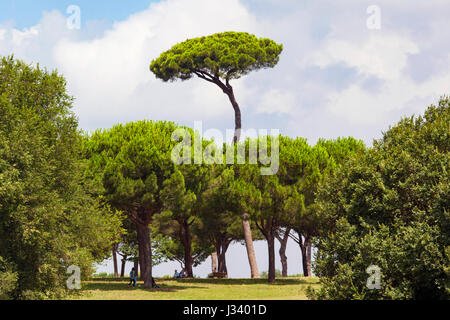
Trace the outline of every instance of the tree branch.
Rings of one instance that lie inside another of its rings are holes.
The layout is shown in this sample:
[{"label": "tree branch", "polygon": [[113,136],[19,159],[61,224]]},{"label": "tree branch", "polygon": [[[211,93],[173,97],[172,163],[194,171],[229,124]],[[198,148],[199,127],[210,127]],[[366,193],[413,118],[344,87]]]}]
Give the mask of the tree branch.
[{"label": "tree branch", "polygon": [[200,78],[213,83],[217,83],[211,78],[208,78],[202,73],[198,71],[194,71],[194,75],[195,74]]},{"label": "tree branch", "polygon": [[289,237],[297,243],[300,244],[300,242],[299,238],[298,238],[291,232],[290,231]]},{"label": "tree branch", "polygon": [[131,212],[125,211],[125,212],[127,215],[134,223],[142,225],[146,225],[145,222],[136,215]]},{"label": "tree branch", "polygon": [[212,83],[216,84],[218,86],[222,89],[224,93],[229,94],[230,94],[231,90],[232,90],[231,86],[226,85],[222,82],[218,76],[218,75],[213,76],[207,72],[200,70],[193,70],[194,74],[195,74],[200,78]]},{"label": "tree branch", "polygon": [[263,232],[263,230],[261,226],[260,226],[256,220],[255,219],[255,223],[258,229],[262,232]]},{"label": "tree branch", "polygon": [[196,260],[203,254],[199,253],[193,257],[192,258],[192,259],[195,263],[195,259]]}]

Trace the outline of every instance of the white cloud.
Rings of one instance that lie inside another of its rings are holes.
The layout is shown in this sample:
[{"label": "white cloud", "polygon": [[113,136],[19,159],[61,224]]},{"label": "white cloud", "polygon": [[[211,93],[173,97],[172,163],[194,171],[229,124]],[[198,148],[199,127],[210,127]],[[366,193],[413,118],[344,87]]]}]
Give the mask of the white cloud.
[{"label": "white cloud", "polygon": [[82,119],[92,113],[94,107],[98,116],[113,115],[116,119],[122,115],[126,119],[142,117],[144,110],[144,115],[159,119],[173,116],[177,119],[187,119],[191,120],[202,119],[206,116],[214,117],[230,111],[229,103],[219,89],[210,84],[199,81],[191,81],[178,84],[164,83],[156,79],[149,69],[149,63],[161,53],[177,43],[193,37],[230,30],[254,31],[253,19],[249,12],[236,0],[224,2],[217,0],[196,0],[192,1],[170,0],[151,5],[147,10],[131,16],[126,20],[115,24],[113,28],[105,33],[103,37],[90,41],[79,42],[71,40],[59,42],[54,51],[56,64],[68,79],[73,92],[78,98],[77,109]]},{"label": "white cloud", "polygon": [[[22,30],[0,23],[0,55],[14,55],[28,62],[38,62],[50,68],[56,68],[66,76],[70,92],[76,97],[75,110],[84,129],[109,127],[116,123],[146,118],[170,120],[193,124],[193,120],[204,120],[218,125],[221,129],[234,127],[233,114],[228,98],[215,86],[198,79],[175,83],[164,83],[156,79],[149,70],[150,61],[176,43],[192,37],[230,30],[247,31],[283,43],[285,49],[277,68],[251,74],[233,84],[237,98],[243,110],[243,123],[256,129],[279,127],[283,134],[307,137],[312,144],[320,137],[329,138],[351,135],[365,140],[368,144],[402,116],[422,113],[427,104],[436,102],[441,94],[450,94],[450,50],[448,20],[450,9],[447,0],[409,1],[407,6],[403,1],[377,0],[382,12],[382,31],[372,32],[366,29],[367,7],[361,0],[338,2],[331,0],[318,1],[272,0],[163,0],[104,31],[104,27],[85,21],[80,31],[66,29],[66,16],[58,11],[45,12],[38,25]],[[321,71],[328,71],[337,65],[356,70],[357,76],[346,79],[344,73],[331,76],[325,72],[320,77],[308,70],[317,65]],[[292,246],[288,251],[291,273],[299,273],[298,247]],[[257,242],[256,247],[259,267],[263,270],[266,266],[265,244]],[[248,276],[248,267],[230,264],[232,276]],[[380,80],[376,91],[366,87],[365,81],[373,77]],[[243,250],[238,258],[229,261],[242,261],[245,257],[245,248],[237,245],[230,249]],[[411,62],[410,57],[418,57],[426,73]],[[415,70],[415,80],[411,79],[410,70]]]},{"label": "white cloud", "polygon": [[[449,73],[437,74],[426,82],[418,83],[413,82],[404,72],[408,64],[408,56],[420,53],[419,45],[407,37],[394,34],[382,34],[372,34],[358,42],[332,38],[327,41],[322,51],[318,51],[311,55],[307,61],[311,64],[324,68],[340,63],[356,69],[361,79],[352,83],[350,87],[340,91],[331,92],[328,96],[326,110],[338,117],[345,119],[353,125],[359,125],[382,123],[390,120],[389,117],[393,114],[398,115],[402,110],[411,112],[416,111],[409,105],[413,97],[421,101],[425,98],[432,101],[437,99],[450,88]],[[382,83],[380,90],[372,91],[364,88],[364,80],[374,75]]]},{"label": "white cloud", "polygon": [[26,27],[23,31],[17,30],[12,30],[12,42],[14,46],[21,46],[25,40],[26,41],[28,39],[32,39],[39,35],[39,31],[40,27],[39,25],[32,27],[28,29]]},{"label": "white cloud", "polygon": [[396,34],[370,34],[364,43],[343,40],[341,39],[332,39],[328,41],[322,50],[318,51],[312,56],[308,62],[323,68],[335,64],[342,62],[351,67],[357,68],[358,72],[363,75],[373,75],[385,80],[397,79],[400,78],[402,72],[407,65],[408,55],[419,53],[418,45],[409,39]]},{"label": "white cloud", "polygon": [[256,110],[258,113],[275,114],[275,113],[288,114],[291,112],[294,107],[296,102],[294,93],[285,90],[275,89],[271,89],[262,96],[261,101],[259,105],[257,105]]},{"label": "white cloud", "polygon": [[373,124],[382,123],[391,120],[389,117],[393,114],[397,117],[392,119],[395,121],[399,120],[398,115],[404,116],[421,113],[425,106],[424,104],[418,105],[414,104],[414,100],[436,102],[442,94],[448,92],[450,85],[450,75],[446,74],[437,76],[426,82],[418,84],[409,79],[400,80],[387,82],[379,93],[373,93],[365,90],[356,84],[347,89],[342,92],[331,94],[326,109],[336,116],[346,119],[352,124]]},{"label": "white cloud", "polygon": [[[115,123],[146,118],[172,120],[188,124],[201,120],[218,125],[222,129],[234,127],[233,114],[228,98],[215,86],[198,79],[183,82],[167,83],[157,80],[149,70],[150,61],[175,44],[188,38],[230,30],[253,32],[259,36],[269,37],[284,45],[285,50],[276,68],[251,74],[233,83],[238,101],[242,108],[244,123],[254,127],[269,128],[271,124],[281,128],[284,134],[304,136],[311,138],[353,135],[368,142],[404,115],[421,112],[427,104],[435,102],[438,96],[449,92],[449,44],[441,40],[450,33],[445,28],[447,15],[442,1],[434,1],[438,8],[426,5],[402,7],[387,1],[380,1],[383,22],[381,31],[372,32],[366,28],[366,7],[357,0],[338,5],[332,1],[301,3],[294,1],[283,1],[282,5],[272,0],[191,0],[164,0],[115,24],[106,31],[98,26],[90,28],[88,20],[79,31],[67,30],[65,15],[57,11],[45,13],[38,25],[22,30],[17,30],[0,22],[0,55],[14,54],[18,58],[56,68],[67,77],[69,90],[75,97],[75,110],[84,129],[92,129],[111,126]],[[375,89],[366,85],[371,79],[375,79]],[[420,59],[420,66],[413,64],[411,58]]]}]

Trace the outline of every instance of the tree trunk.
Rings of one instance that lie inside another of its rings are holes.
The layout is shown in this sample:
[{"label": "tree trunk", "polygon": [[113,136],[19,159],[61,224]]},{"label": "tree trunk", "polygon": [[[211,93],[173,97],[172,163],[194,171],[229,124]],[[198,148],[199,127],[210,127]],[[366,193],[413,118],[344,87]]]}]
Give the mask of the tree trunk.
[{"label": "tree trunk", "polygon": [[222,243],[221,259],[222,261],[221,265],[222,265],[221,269],[218,271],[222,273],[228,274],[226,262],[226,253],[231,242],[232,241],[226,240],[225,239]]},{"label": "tree trunk", "polygon": [[275,280],[275,237],[272,231],[268,235],[267,239],[268,243],[269,265],[268,276],[268,282],[272,284]]},{"label": "tree trunk", "polygon": [[222,257],[223,257],[221,252],[222,248],[222,240],[219,240],[215,245],[216,253],[218,261],[217,270],[217,272],[221,272],[221,271],[223,267],[223,262]]},{"label": "tree trunk", "polygon": [[300,245],[302,257],[302,263],[303,275],[306,277],[308,277],[307,262],[306,247],[305,249],[304,245]]},{"label": "tree trunk", "polygon": [[302,234],[298,233],[298,238],[299,242],[298,242],[301,252],[302,262],[302,266],[303,274],[306,278],[308,276],[307,267],[307,261],[306,248],[303,242]]},{"label": "tree trunk", "polygon": [[213,252],[211,256],[212,269],[212,273],[218,272],[217,269],[217,253],[215,252]]},{"label": "tree trunk", "polygon": [[125,273],[126,260],[126,256],[123,256],[121,261],[122,265],[121,263],[121,268],[120,277],[123,278]]},{"label": "tree trunk", "polygon": [[150,231],[148,225],[138,224],[137,225],[138,242],[139,250],[139,260],[141,267],[141,278],[144,282],[144,288],[152,288],[152,255],[150,235]]},{"label": "tree trunk", "polygon": [[287,247],[287,243],[289,239],[289,235],[292,229],[288,228],[284,231],[283,237],[277,236],[278,241],[280,242],[280,248],[279,252],[282,268],[282,277],[287,277],[288,275],[288,268],[286,252]]},{"label": "tree trunk", "polygon": [[286,249],[286,248],[281,249],[281,247],[279,253],[280,253],[280,257],[282,268],[282,277],[286,278],[287,276],[288,278],[288,270],[287,257],[285,253]]},{"label": "tree trunk", "polygon": [[230,89],[227,94],[232,105],[235,113],[235,127],[234,144],[238,143],[240,139],[242,126],[241,119],[241,113],[239,105],[236,100],[234,94],[233,90],[230,85]]},{"label": "tree trunk", "polygon": [[301,250],[302,262],[303,275],[306,277],[310,277],[312,275],[311,266],[311,260],[312,256],[311,253],[312,249],[310,236],[305,236],[303,242],[302,236],[303,235],[299,234],[299,245]]},{"label": "tree trunk", "polygon": [[218,271],[218,272],[223,273],[227,273],[226,260],[226,256],[225,253],[227,252],[222,249],[221,253],[221,257],[220,261],[221,259],[220,267]]},{"label": "tree trunk", "polygon": [[139,261],[136,257],[134,261],[134,266],[136,277],[137,278],[138,278],[139,272]]},{"label": "tree trunk", "polygon": [[112,254],[114,269],[114,277],[117,278],[118,278],[119,274],[118,275],[118,270],[117,253],[117,246],[114,244],[112,248]]},{"label": "tree trunk", "polygon": [[[256,259],[253,243],[250,224],[247,219],[249,218],[244,214],[242,223],[243,227],[243,231],[246,244],[248,258],[250,266],[252,278],[259,278],[259,274]],[[235,114],[235,131],[233,143],[236,144],[240,141],[242,125],[241,118],[241,113],[239,105],[235,98],[234,92],[232,87],[227,80],[226,84],[226,88],[223,88],[222,85],[217,83],[224,91],[227,95],[233,107]]]},{"label": "tree trunk", "polygon": [[250,264],[251,276],[252,279],[259,278],[259,274],[257,265],[255,252],[253,244],[251,229],[247,214],[245,214],[242,219],[242,222],[247,252],[249,263]]},{"label": "tree trunk", "polygon": [[189,223],[185,220],[183,223],[184,233],[183,246],[184,244],[184,252],[185,270],[187,278],[193,278],[193,271],[192,267],[193,263],[192,254],[192,238],[190,232],[190,227]]},{"label": "tree trunk", "polygon": [[311,266],[312,252],[312,248],[311,239],[308,235],[305,239],[306,257],[306,275],[304,276],[311,277],[312,275]]}]

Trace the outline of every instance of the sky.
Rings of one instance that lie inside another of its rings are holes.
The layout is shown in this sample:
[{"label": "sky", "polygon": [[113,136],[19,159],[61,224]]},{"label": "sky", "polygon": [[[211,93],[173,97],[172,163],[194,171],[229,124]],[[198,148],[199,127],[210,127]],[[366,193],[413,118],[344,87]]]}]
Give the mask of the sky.
[{"label": "sky", "polygon": [[[422,114],[428,105],[437,103],[440,96],[450,93],[450,30],[448,23],[450,4],[448,0],[409,1],[391,0],[351,0],[343,1],[321,0],[187,0],[133,1],[1,0],[0,5],[0,55],[12,55],[31,64],[37,63],[51,70],[56,69],[66,77],[69,93],[75,97],[73,111],[78,115],[80,127],[89,132],[119,123],[144,119],[169,120],[192,127],[195,121],[202,121],[204,130],[215,128],[224,133],[234,125],[233,113],[227,97],[215,86],[197,78],[184,82],[162,83],[149,70],[150,62],[175,44],[190,38],[226,31],[243,31],[270,38],[284,46],[280,61],[274,69],[260,70],[233,82],[237,99],[242,109],[243,129],[279,129],[283,135],[305,137],[313,145],[320,138],[333,139],[342,136],[353,136],[369,145],[403,117]],[[230,248],[227,259],[231,277],[246,277],[250,275],[243,246],[236,244]],[[293,242],[288,245],[289,274],[300,273],[300,250]],[[267,270],[267,254],[266,243],[256,242],[257,258],[261,271]],[[156,275],[171,274],[178,264],[166,264],[155,267]],[[209,261],[193,271],[204,277],[210,269]],[[75,15],[74,6],[79,9],[79,15]],[[110,264],[99,269],[110,270]]]}]

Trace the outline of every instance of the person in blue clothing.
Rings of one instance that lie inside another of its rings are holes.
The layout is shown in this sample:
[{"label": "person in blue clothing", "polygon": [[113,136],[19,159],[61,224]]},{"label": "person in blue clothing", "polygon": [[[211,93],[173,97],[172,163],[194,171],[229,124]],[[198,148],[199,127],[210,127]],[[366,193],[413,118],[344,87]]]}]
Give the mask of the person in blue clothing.
[{"label": "person in blue clothing", "polygon": [[128,285],[129,286],[131,286],[132,283],[134,288],[136,285],[136,277],[135,268],[132,268],[131,272],[130,273],[130,281]]},{"label": "person in blue clothing", "polygon": [[175,270],[174,277],[175,278],[180,278],[180,274],[176,271],[178,270]]}]

